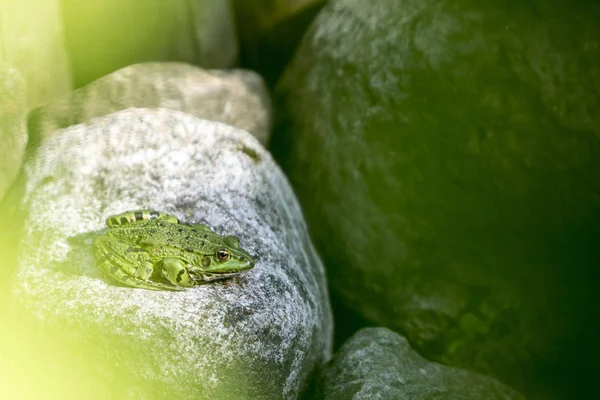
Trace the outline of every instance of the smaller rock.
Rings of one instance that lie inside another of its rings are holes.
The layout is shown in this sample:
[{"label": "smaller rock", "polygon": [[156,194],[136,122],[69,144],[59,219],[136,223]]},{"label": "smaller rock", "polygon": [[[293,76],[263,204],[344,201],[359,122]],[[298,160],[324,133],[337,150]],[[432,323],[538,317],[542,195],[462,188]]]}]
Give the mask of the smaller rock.
[{"label": "smaller rock", "polygon": [[259,34],[269,30],[274,26],[282,23],[310,8],[323,5],[324,0],[308,0],[284,1],[262,0],[250,2],[243,0],[236,0],[235,3],[236,14],[245,18],[250,19],[250,23],[245,24],[239,29],[250,27]]},{"label": "smaller rock", "polygon": [[[63,25],[61,15],[61,0],[2,0],[0,4],[0,62],[4,61],[11,64],[21,75],[27,83],[27,101],[28,109],[32,109],[67,93],[72,89],[72,79],[69,56],[64,45]],[[91,48],[88,41],[84,39],[85,45]]]},{"label": "smaller rock", "polygon": [[27,141],[27,135],[25,122],[27,109],[26,104],[26,86],[24,81],[16,69],[12,68],[9,64],[0,62],[0,149],[2,149],[0,156],[0,201],[4,196],[9,187],[16,177],[21,166]]},{"label": "smaller rock", "polygon": [[357,333],[346,342],[325,369],[323,382],[322,397],[327,400],[359,399],[444,399],[448,400],[483,399],[525,399],[520,393],[492,378],[465,370],[449,367],[426,360],[412,349],[405,338],[385,328],[364,328]]},{"label": "smaller rock", "polygon": [[319,11],[326,2],[322,0],[304,0],[284,1],[262,0],[249,1],[245,0],[235,0],[235,7],[236,21],[244,21],[237,26],[240,43],[240,53],[241,63],[249,68],[260,71],[270,87],[274,86],[284,68],[290,61],[304,34]]},{"label": "smaller rock", "polygon": [[65,30],[65,41],[72,63],[76,87],[81,87],[101,77],[126,66],[147,61],[180,61],[208,68],[231,68],[235,63],[238,52],[238,48],[233,11],[230,1],[216,0],[127,1],[111,0],[95,1],[91,7],[89,2],[74,0],[61,0]]},{"label": "smaller rock", "polygon": [[200,118],[222,122],[250,132],[264,144],[268,141],[270,131],[271,107],[269,96],[262,78],[256,73],[246,70],[205,70],[185,63],[147,63],[131,65],[108,75],[72,92],[70,96],[50,103],[33,111],[29,118],[29,129],[32,143],[37,143],[57,130],[88,121],[93,118],[130,108],[163,108],[186,112]]}]

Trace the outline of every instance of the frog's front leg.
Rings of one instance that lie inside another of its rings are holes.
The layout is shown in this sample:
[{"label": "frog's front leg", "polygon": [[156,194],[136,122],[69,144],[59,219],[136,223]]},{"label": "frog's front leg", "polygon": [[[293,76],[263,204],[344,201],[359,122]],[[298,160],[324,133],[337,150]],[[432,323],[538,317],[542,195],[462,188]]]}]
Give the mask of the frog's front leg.
[{"label": "frog's front leg", "polygon": [[162,273],[163,277],[176,286],[189,287],[193,286],[197,283],[195,279],[191,277],[185,263],[181,259],[170,257],[163,260],[157,265],[162,268]]},{"label": "frog's front leg", "polygon": [[182,290],[182,288],[174,287],[149,280],[154,271],[154,266],[148,253],[141,248],[113,237],[109,236],[97,236],[93,243],[93,251],[98,267],[106,274],[120,282],[129,286],[143,288],[153,290]]}]

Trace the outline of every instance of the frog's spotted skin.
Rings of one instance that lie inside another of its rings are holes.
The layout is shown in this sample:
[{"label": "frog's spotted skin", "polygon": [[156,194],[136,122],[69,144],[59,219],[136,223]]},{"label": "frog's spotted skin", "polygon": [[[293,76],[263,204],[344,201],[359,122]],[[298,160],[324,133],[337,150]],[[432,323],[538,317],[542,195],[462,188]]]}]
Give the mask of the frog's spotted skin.
[{"label": "frog's spotted skin", "polygon": [[234,236],[220,236],[213,232],[208,226],[200,224],[181,224],[176,216],[152,210],[135,210],[108,217],[106,223],[109,228],[106,234],[96,237],[93,244],[93,251],[98,267],[105,273],[125,285],[152,290],[183,290],[203,282],[232,276],[254,267],[254,260],[240,245],[239,239]]},{"label": "frog's spotted skin", "polygon": [[117,215],[111,216],[107,218],[106,223],[109,228],[125,225],[135,222],[139,221],[160,219],[169,222],[177,224],[181,222],[173,215],[152,210],[136,210],[122,213]]}]

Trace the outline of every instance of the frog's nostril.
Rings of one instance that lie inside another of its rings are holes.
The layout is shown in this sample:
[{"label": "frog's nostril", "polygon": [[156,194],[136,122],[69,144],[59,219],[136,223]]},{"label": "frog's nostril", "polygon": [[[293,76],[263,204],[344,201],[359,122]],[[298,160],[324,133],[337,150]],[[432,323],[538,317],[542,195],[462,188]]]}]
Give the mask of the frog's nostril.
[{"label": "frog's nostril", "polygon": [[240,256],[240,261],[244,266],[245,267],[249,267],[252,263],[250,259],[242,256],[241,258]]}]

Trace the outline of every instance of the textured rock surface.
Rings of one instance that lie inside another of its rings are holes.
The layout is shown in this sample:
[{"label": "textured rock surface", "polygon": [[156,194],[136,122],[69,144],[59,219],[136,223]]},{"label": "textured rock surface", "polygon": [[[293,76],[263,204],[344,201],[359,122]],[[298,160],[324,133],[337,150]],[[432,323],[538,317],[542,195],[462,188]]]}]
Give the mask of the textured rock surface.
[{"label": "textured rock surface", "polygon": [[272,147],[299,196],[314,240],[323,257],[335,295],[371,320],[403,333],[431,358],[493,375],[520,389],[534,384],[544,371],[551,382],[558,382],[570,369],[559,358],[582,352],[574,346],[584,342],[578,329],[594,318],[592,275],[597,276],[600,255],[596,249],[600,226],[600,122],[599,105],[600,71],[600,8],[593,2],[507,2],[490,7],[467,0],[448,3],[443,1],[391,0],[367,3],[355,0],[330,1],[313,24],[279,86],[274,103],[283,108],[276,113],[282,116]]},{"label": "textured rock surface", "polygon": [[32,140],[36,142],[50,135],[56,130],[84,122],[90,119],[132,107],[143,108],[165,108],[183,111],[201,118],[222,122],[249,131],[265,145],[270,134],[271,108],[269,96],[261,77],[255,73],[247,70],[209,71],[183,63],[146,63],[129,66],[108,75],[72,92],[68,97],[57,100],[33,111],[29,119],[29,132]]},{"label": "textured rock surface", "polygon": [[1,0],[0,5],[0,61],[5,61],[13,65],[20,73],[27,82],[27,104],[30,109],[38,106],[68,92],[71,88],[71,78],[70,61],[64,46],[64,40],[61,15],[59,9],[59,1],[53,0]]},{"label": "textured rock surface", "polygon": [[0,199],[1,201],[10,185],[16,177],[21,165],[27,141],[26,120],[26,89],[24,81],[18,72],[7,63],[0,62],[0,149],[3,149],[0,153]]},{"label": "textured rock surface", "polygon": [[[299,206],[284,176],[255,138],[248,133],[220,123],[201,120],[184,113],[167,110],[129,109],[69,128],[43,141],[25,167],[26,186],[23,205],[28,211],[13,297],[14,305],[21,315],[31,315],[42,331],[60,330],[62,342],[95,349],[102,355],[102,363],[95,372],[111,388],[124,372],[130,378],[124,398],[286,399],[296,398],[315,369],[330,357],[332,325],[323,268],[308,237]],[[107,215],[141,207],[172,212],[184,221],[208,223],[218,234],[236,234],[243,245],[258,261],[255,267],[242,276],[180,292],[158,292],[115,286],[96,269],[90,250],[91,239],[104,230],[103,221]]]},{"label": "textured rock surface", "polygon": [[494,400],[525,399],[518,392],[492,378],[478,374],[428,361],[412,350],[405,338],[385,328],[367,328],[358,332],[342,346],[324,371],[323,388],[323,399],[328,400],[369,400],[373,399],[388,400],[406,399],[417,400],[441,399],[450,400]]},{"label": "textured rock surface", "polygon": [[230,0],[178,0],[166,1],[162,0],[106,1],[82,2],[78,0],[63,0],[62,7],[67,47],[72,60],[76,86],[82,86],[109,73],[131,64],[149,61],[181,61],[209,68],[226,68],[232,66],[237,56],[238,47]]}]

